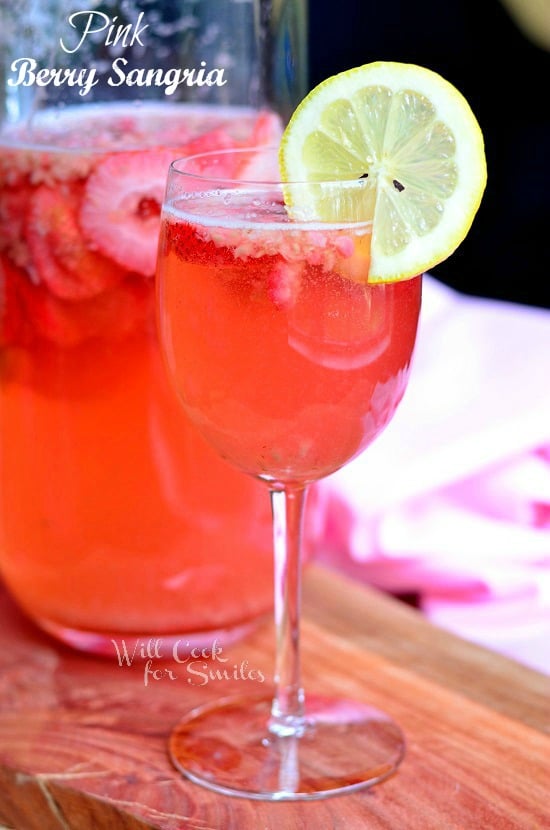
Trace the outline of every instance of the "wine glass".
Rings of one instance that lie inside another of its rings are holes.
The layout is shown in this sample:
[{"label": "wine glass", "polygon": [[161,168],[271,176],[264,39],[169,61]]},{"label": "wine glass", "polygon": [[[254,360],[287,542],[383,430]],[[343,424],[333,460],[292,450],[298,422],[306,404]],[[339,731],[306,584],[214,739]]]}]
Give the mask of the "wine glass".
[{"label": "wine glass", "polygon": [[[275,149],[253,149],[201,154],[171,163],[163,208],[157,272],[157,310],[161,349],[169,377],[186,414],[220,455],[238,469],[265,482],[271,501],[273,520],[276,647],[273,695],[229,697],[194,709],[176,727],[169,742],[172,761],[188,778],[218,792],[255,799],[308,800],[352,791],[380,782],[394,772],[403,757],[405,742],[400,728],[385,714],[359,701],[304,693],[300,677],[300,538],[306,495],[311,484],[342,467],[365,448],[388,424],[405,390],[416,334],[421,294],[421,277],[392,284],[366,284],[372,224],[360,218],[362,180],[318,183],[280,183]],[[339,221],[322,222],[314,217],[328,206]]]}]

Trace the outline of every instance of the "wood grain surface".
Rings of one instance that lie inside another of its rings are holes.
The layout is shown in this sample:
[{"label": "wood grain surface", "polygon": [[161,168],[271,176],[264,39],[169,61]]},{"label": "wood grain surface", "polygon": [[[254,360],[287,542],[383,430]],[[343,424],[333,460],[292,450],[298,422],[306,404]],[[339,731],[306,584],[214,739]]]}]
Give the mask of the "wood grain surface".
[{"label": "wood grain surface", "polygon": [[310,565],[305,577],[303,643],[305,689],[344,693],[384,709],[398,721],[407,735],[407,755],[397,774],[385,782],[359,794],[314,802],[273,804],[219,796],[184,780],[172,767],[166,754],[167,736],[181,714],[193,706],[232,691],[261,691],[257,672],[264,672],[266,687],[272,676],[273,632],[270,620],[263,622],[249,638],[223,652],[238,679],[218,680],[215,660],[208,663],[207,673],[190,674],[162,639],[155,646],[160,657],[136,657],[130,665],[119,664],[114,646],[112,659],[84,656],[54,642],[27,621],[4,592],[0,597],[0,825],[17,830],[328,830],[544,830],[550,827],[550,793],[549,678],[435,628],[415,610],[318,567]]}]

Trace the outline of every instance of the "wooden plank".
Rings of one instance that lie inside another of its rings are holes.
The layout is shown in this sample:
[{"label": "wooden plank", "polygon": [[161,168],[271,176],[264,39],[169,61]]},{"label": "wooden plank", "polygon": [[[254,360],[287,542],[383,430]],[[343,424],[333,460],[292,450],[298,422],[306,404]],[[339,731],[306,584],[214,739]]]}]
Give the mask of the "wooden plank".
[{"label": "wooden plank", "polygon": [[[538,830],[548,826],[548,766],[550,738],[543,730],[547,678],[442,632],[427,623],[416,611],[318,568],[309,568],[305,582],[304,673],[306,688],[351,695],[388,711],[402,726],[408,738],[408,754],[398,773],[385,783],[360,794],[304,804],[273,804],[219,796],[188,782],[172,769],[166,753],[167,735],[180,714],[192,706],[232,691],[258,691],[258,681],[209,679],[202,685],[188,682],[190,677],[161,641],[159,648],[165,659],[154,663],[159,679],[146,678],[144,660],[120,667],[114,658],[101,660],[69,651],[35,630],[3,595],[0,608],[0,823],[18,830],[177,830],[222,830],[318,828],[388,830],[405,827],[411,830]],[[237,671],[242,661],[272,677],[273,629],[266,621],[250,638],[224,652]]]},{"label": "wooden plank", "polygon": [[[495,652],[465,640],[434,626],[418,611],[379,592],[365,587],[350,579],[324,568],[311,567],[304,588],[304,614],[332,634],[354,644],[362,650],[371,651],[385,657],[391,661],[437,683],[541,730],[550,728],[550,681],[548,676],[524,666]],[[547,653],[550,665],[550,640]]]}]

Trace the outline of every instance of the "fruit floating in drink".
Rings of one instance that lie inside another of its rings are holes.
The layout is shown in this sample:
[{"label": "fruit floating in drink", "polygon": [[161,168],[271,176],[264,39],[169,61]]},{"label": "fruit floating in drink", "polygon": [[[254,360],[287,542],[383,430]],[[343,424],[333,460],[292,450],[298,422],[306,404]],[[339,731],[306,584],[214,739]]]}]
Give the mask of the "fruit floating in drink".
[{"label": "fruit floating in drink", "polygon": [[81,648],[113,654],[111,637],[161,635],[211,641],[216,631],[239,631],[271,607],[270,513],[260,484],[244,478],[218,458],[179,411],[161,365],[154,320],[154,274],[161,205],[169,162],[178,155],[279,140],[281,127],[278,118],[270,113],[162,105],[100,105],[83,110],[67,108],[63,115],[44,112],[24,131],[6,127],[0,141],[0,568],[4,581],[23,609],[45,629]]}]

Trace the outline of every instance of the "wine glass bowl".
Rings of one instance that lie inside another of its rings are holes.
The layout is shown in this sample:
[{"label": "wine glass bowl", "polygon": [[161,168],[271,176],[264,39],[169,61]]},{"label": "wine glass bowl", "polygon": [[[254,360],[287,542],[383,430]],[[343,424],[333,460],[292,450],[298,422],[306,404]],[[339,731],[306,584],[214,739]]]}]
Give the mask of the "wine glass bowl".
[{"label": "wine glass bowl", "polygon": [[[405,391],[414,347],[421,297],[421,277],[385,285],[367,283],[371,222],[356,216],[323,223],[314,216],[311,183],[280,183],[275,150],[266,148],[202,154],[171,164],[163,208],[157,272],[157,312],[160,343],[168,377],[186,413],[213,448],[234,467],[265,482],[270,494],[273,516],[276,647],[273,695],[268,698],[240,697],[207,704],[186,715],[171,738],[171,759],[189,778],[223,793],[270,800],[319,798],[372,785],[393,773],[404,754],[402,730],[387,716],[359,701],[304,694],[300,678],[299,636],[300,608],[300,534],[308,485],[334,472],[364,450],[389,423]],[[337,204],[356,204],[361,180],[315,184]]]},{"label": "wine glass bowl", "polygon": [[[273,174],[274,151],[256,151],[253,161],[248,160],[249,150],[202,154],[171,166],[164,211],[159,264],[159,315],[161,339],[169,376],[188,414],[218,452],[245,472],[272,482],[311,482],[332,473],[364,449],[388,423],[405,390],[416,329],[420,295],[420,279],[374,286],[345,277],[354,259],[353,244],[370,236],[370,222],[330,224],[294,221],[284,207],[284,186],[222,179],[217,172],[255,165],[251,173],[258,175],[262,168]],[[330,183],[334,189],[353,190],[358,182]],[[295,194],[301,185],[292,184]]]}]

